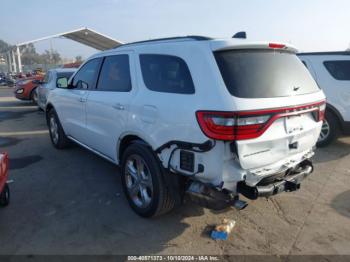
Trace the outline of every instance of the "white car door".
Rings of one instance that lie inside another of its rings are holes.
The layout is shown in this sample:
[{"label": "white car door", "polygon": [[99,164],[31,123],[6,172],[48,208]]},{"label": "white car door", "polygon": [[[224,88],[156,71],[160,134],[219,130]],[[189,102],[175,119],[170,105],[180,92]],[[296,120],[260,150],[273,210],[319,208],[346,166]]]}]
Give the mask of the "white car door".
[{"label": "white car door", "polygon": [[132,73],[134,66],[131,58],[132,54],[130,51],[114,55],[106,56],[103,61],[96,89],[95,91],[91,91],[87,100],[87,136],[88,140],[87,145],[114,161],[116,160],[116,151],[118,139],[126,127],[129,113],[130,103],[135,92],[135,85]]},{"label": "white car door", "polygon": [[325,91],[327,98],[328,102],[335,107],[341,114],[345,122],[346,121],[350,121],[350,61],[348,58],[347,60],[342,57],[335,56],[324,60],[322,64],[323,68],[327,71],[324,76],[323,82],[326,86]]},{"label": "white car door", "polygon": [[63,114],[60,117],[62,123],[65,131],[67,135],[72,137],[80,142],[85,144],[87,143],[86,130],[86,103],[90,90],[95,90],[97,78],[100,67],[101,62],[102,58],[96,58],[90,60],[84,64],[74,76],[71,80],[69,85],[69,89],[65,90],[64,95],[60,99],[61,106],[60,109],[60,114]]}]

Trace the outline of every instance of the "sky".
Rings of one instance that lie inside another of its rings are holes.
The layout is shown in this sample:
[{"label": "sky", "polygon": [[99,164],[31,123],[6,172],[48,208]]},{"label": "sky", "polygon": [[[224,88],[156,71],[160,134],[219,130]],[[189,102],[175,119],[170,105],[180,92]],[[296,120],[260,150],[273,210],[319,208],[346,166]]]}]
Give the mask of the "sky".
[{"label": "sky", "polygon": [[[30,40],[83,27],[87,27],[121,41],[126,42],[162,37],[190,35],[202,35],[214,37],[230,37],[238,31],[247,31],[248,40],[278,41],[290,43],[296,46],[300,51],[336,51],[348,49],[350,42],[350,0],[197,0],[49,0],[1,0],[0,4],[2,12],[0,18],[0,38],[12,44]],[[60,52],[63,57],[72,58],[80,55],[86,58],[98,51],[69,40],[56,38],[35,44],[39,53],[51,47]]]}]

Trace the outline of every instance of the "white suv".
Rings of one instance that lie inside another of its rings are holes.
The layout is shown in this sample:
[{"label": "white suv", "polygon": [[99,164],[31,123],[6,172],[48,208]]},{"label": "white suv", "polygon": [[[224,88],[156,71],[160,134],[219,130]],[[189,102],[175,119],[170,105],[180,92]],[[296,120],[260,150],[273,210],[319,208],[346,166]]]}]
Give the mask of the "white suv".
[{"label": "white suv", "polygon": [[311,156],[321,129],[325,106],[325,96],[296,55],[294,47],[272,43],[250,43],[236,39],[221,40],[195,36],[145,41],[128,44],[96,54],[87,60],[71,78],[66,88],[56,89],[50,93],[46,108],[48,124],[53,145],[57,148],[63,148],[71,140],[120,166],[123,187],[130,205],[139,215],[147,217],[162,214],[181,202],[185,192],[196,202],[210,208],[219,209],[232,205],[241,209],[247,204],[237,198],[240,193],[251,199],[270,196],[283,191],[292,191],[300,188],[300,181],[312,172]]},{"label": "white suv", "polygon": [[314,53],[300,53],[298,56],[309,70],[320,87],[323,90],[327,97],[327,106],[325,115],[325,119],[323,125],[317,146],[325,146],[329,144],[341,134],[350,135],[350,56],[350,52],[316,52]]}]

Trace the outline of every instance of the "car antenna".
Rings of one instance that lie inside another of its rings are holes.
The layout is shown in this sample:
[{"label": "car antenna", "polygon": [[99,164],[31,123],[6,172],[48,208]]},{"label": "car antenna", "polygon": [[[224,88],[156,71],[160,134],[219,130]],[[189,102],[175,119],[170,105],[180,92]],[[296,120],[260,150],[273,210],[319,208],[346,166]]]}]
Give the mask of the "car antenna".
[{"label": "car antenna", "polygon": [[242,31],[238,32],[232,36],[232,38],[245,39],[247,38],[247,35],[245,31]]}]

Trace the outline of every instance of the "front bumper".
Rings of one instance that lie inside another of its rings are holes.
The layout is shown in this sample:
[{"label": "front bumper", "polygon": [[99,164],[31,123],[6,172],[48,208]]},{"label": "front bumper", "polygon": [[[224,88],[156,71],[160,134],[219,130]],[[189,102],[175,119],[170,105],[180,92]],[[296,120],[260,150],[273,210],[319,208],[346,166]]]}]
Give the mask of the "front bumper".
[{"label": "front bumper", "polygon": [[292,171],[288,170],[283,177],[279,177],[275,179],[271,180],[263,180],[259,182],[256,186],[251,186],[247,185],[244,181],[239,182],[237,186],[237,192],[252,200],[256,199],[259,197],[267,197],[283,192],[288,192],[297,190],[300,188],[300,184],[302,180],[313,172],[313,166],[311,161],[306,160],[299,164],[298,168]]}]

